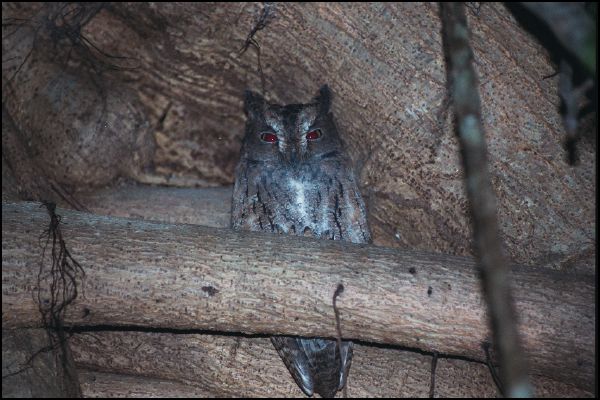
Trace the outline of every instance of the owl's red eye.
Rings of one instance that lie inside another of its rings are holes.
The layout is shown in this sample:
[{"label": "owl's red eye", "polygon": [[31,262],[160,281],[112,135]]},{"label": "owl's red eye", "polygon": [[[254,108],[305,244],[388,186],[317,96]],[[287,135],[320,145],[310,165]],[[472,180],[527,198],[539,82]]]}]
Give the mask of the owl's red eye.
[{"label": "owl's red eye", "polygon": [[261,136],[261,140],[265,142],[271,143],[275,143],[278,141],[278,137],[275,134],[271,133],[262,133]]},{"label": "owl's red eye", "polygon": [[306,138],[309,140],[315,140],[321,137],[321,131],[317,129],[309,132],[306,134]]}]

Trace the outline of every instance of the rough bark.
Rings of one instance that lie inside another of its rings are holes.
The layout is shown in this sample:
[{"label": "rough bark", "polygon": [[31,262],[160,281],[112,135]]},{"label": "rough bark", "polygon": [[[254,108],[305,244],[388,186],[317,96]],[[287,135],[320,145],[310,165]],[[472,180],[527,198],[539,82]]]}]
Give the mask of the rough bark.
[{"label": "rough bark", "polygon": [[[229,226],[229,216],[232,187],[199,189],[186,189],[151,187],[139,186],[126,186],[98,191],[79,196],[83,203],[93,212],[97,214],[136,218],[174,223],[188,223],[225,228]],[[436,396],[483,397],[492,396],[496,391],[489,381],[489,372],[481,365],[462,360],[443,359],[439,366],[440,370],[436,377]],[[355,369],[358,364],[361,374],[366,367],[370,372],[366,372],[377,384],[369,385],[371,389],[362,395],[385,397],[408,396],[423,396],[423,393],[409,390],[406,386],[386,385],[377,374],[370,373],[371,366],[355,363]],[[550,396],[563,397],[591,396],[590,392],[580,392],[572,387],[561,388],[558,383],[533,375],[532,380],[536,395],[542,397]],[[395,351],[393,357],[407,376],[422,376],[418,366],[414,371],[408,369],[411,364],[403,359],[411,356],[399,351]],[[264,365],[264,360],[258,357],[243,364],[253,371],[261,370],[254,365]],[[114,386],[108,385],[109,390],[119,390],[120,380],[114,379]],[[455,371],[451,373],[444,373],[444,366],[448,368],[452,367]],[[271,387],[262,381],[258,387]],[[189,392],[189,388],[179,392],[183,395]],[[241,337],[236,340],[246,341],[251,339]],[[243,385],[248,390],[252,385],[247,383]],[[156,385],[149,385],[154,390],[158,390]],[[419,382],[419,389],[423,386],[425,382]],[[148,203],[147,198],[153,199],[153,203]],[[390,372],[384,372],[382,376],[387,376]],[[179,345],[185,345],[182,338]],[[111,344],[103,341],[104,346]],[[145,341],[144,346],[151,345]],[[217,393],[221,393],[219,389],[215,388]],[[80,347],[85,348],[85,342]],[[367,390],[360,385],[361,390]]]},{"label": "rough bark", "polygon": [[156,187],[144,185],[124,185],[113,188],[109,188],[78,195],[82,203],[92,212],[96,214],[159,221],[171,223],[182,223],[224,228],[230,227],[232,186],[217,188],[178,188]]},{"label": "rough bark", "polygon": [[59,349],[52,347],[46,331],[42,329],[33,329],[22,328],[13,330],[7,329],[2,329],[2,398],[25,398],[54,397],[64,398],[73,397],[81,397],[79,382],[75,382],[69,379],[69,375],[65,373],[60,361],[62,356]]},{"label": "rough bark", "polygon": [[84,397],[97,398],[119,398],[123,397],[132,398],[205,398],[226,397],[222,392],[213,392],[197,386],[170,380],[132,375],[118,374],[107,372],[89,371],[82,368],[80,375]]},{"label": "rough bark", "polygon": [[[33,158],[24,142],[23,136],[17,129],[3,104],[2,109],[2,147],[3,151],[2,172],[2,193],[3,199],[8,198],[40,201],[44,200],[64,204],[69,207],[80,210],[86,210],[82,205],[54,180],[45,175],[45,169]],[[4,183],[4,178],[8,179]]]},{"label": "rough bark", "polygon": [[[162,397],[204,396],[273,397],[303,397],[302,392],[292,380],[268,338],[193,334],[130,332],[86,332],[73,336],[72,343],[76,360],[82,371],[80,378],[85,395],[135,396],[148,395]],[[426,397],[429,391],[431,356],[387,347],[376,347],[355,343],[353,364],[348,383],[348,395],[354,397]],[[455,359],[439,358],[436,373],[435,397],[496,397],[498,393],[485,364]],[[541,377],[534,377],[533,382],[539,396],[591,396],[591,393]]]},{"label": "rough bark", "polygon": [[[170,188],[141,185],[124,185],[113,188],[109,188],[78,194],[82,202],[92,212],[98,214],[167,222],[172,223],[188,223],[213,227],[227,228],[230,224],[231,196],[232,190],[231,186],[219,188]],[[594,249],[589,249],[585,253],[572,255],[568,260],[570,268],[566,273],[577,272],[585,274],[593,269],[595,254]],[[556,263],[551,259],[542,259],[539,267],[554,269]],[[69,204],[63,203],[64,208]],[[17,199],[13,196],[10,200]]]},{"label": "rough bark", "polygon": [[[82,57],[65,40],[39,40],[36,47],[34,29],[46,22],[42,4],[3,2],[3,101],[25,146],[24,158],[4,145],[5,126],[3,117],[3,178],[7,166],[35,172],[33,182],[18,174],[12,185],[34,185],[48,173],[59,187],[87,185],[96,187],[123,175],[139,181],[184,186],[211,186],[231,183],[243,128],[242,93],[245,88],[258,88],[260,80],[253,48],[241,56],[239,51],[265,5],[258,3],[233,4],[110,3],[81,26],[81,33],[105,53],[133,57],[137,69],[105,71],[99,81],[91,82]],[[290,3],[275,5],[275,18],[254,37],[259,43],[268,99],[281,102],[306,101],[323,82],[334,90],[333,112],[358,170],[361,188],[368,202],[369,218],[376,244],[460,255],[472,254],[469,221],[457,145],[449,115],[437,4],[330,3],[326,4]],[[492,182],[498,196],[500,228],[509,258],[516,263],[593,274],[596,254],[595,176],[595,124],[581,144],[580,164],[574,169],[564,162],[563,135],[556,94],[558,78],[544,79],[556,71],[545,50],[519,26],[504,5],[486,3],[468,15],[484,107],[481,114],[488,129]],[[173,212],[168,222],[206,223],[192,190],[182,195],[160,194],[156,200],[146,188],[147,199],[128,197],[123,188],[119,199],[139,208],[138,215],[117,205],[113,212],[133,216],[167,214],[156,202],[163,201]],[[571,294],[565,293],[565,306],[543,312],[552,320],[558,309],[571,319]],[[22,30],[15,32],[10,17],[21,18]],[[6,191],[3,180],[3,199],[18,196],[17,190]],[[463,319],[462,304],[449,314]],[[593,358],[592,347],[579,353]],[[539,337],[552,336],[553,330],[544,330]],[[109,204],[99,203],[97,208],[108,211]],[[547,293],[541,284],[535,287],[540,294]],[[576,279],[557,275],[555,281]],[[171,252],[164,258],[181,260]],[[560,329],[570,329],[571,320]],[[434,285],[432,297],[440,293]],[[562,363],[562,352],[555,356]]]},{"label": "rough bark", "polygon": [[[345,291],[338,299],[344,337],[372,342],[395,344],[431,351],[483,360],[482,343],[490,340],[486,315],[473,260],[468,258],[420,252],[400,251],[378,247],[226,230],[188,225],[175,225],[98,216],[61,209],[63,232],[71,252],[86,270],[85,296],[74,303],[66,322],[75,325],[147,326],[175,329],[203,329],[220,331],[336,337],[331,298],[338,283],[343,282]],[[533,372],[573,383],[585,389],[591,388],[594,363],[594,283],[590,276],[568,275],[530,268],[513,267],[512,276],[521,331]],[[46,213],[35,203],[3,204],[3,326],[34,326],[38,323],[37,308],[31,297],[40,256],[39,233],[48,223]]]},{"label": "rough bark", "polygon": [[117,90],[112,90],[117,85],[98,63],[97,57],[77,32],[79,23],[85,25],[97,12],[96,6],[82,7],[60,3],[35,4],[38,9],[23,20],[3,19],[3,58],[7,56],[2,75],[3,79],[2,101],[16,125],[20,140],[27,145],[26,156],[18,161],[42,167],[43,176],[61,186],[72,188],[104,185],[113,182],[117,176],[137,176],[149,162],[154,149],[154,140],[151,135],[149,122],[136,94],[123,85]]},{"label": "rough bark", "polygon": [[[375,244],[461,255],[472,255],[470,227],[457,142],[453,131],[448,106],[438,6],[434,3],[276,3],[273,20],[254,36],[261,47],[261,59],[269,100],[280,102],[307,101],[321,84],[328,83],[334,92],[333,110],[337,123],[357,167],[359,181],[369,209],[369,217]],[[174,3],[114,3],[99,11],[80,31],[106,54],[134,57],[138,69],[106,71],[105,89],[109,100],[127,93],[138,99],[114,108],[126,127],[103,140],[85,140],[87,131],[80,126],[90,126],[99,113],[81,114],[51,95],[52,82],[69,72],[84,90],[68,92],[85,104],[95,95],[81,77],[83,73],[73,61],[67,73],[41,64],[45,52],[54,52],[54,46],[39,46],[14,80],[15,93],[5,99],[15,123],[34,149],[46,150],[51,142],[56,162],[45,166],[67,185],[79,182],[95,186],[118,174],[174,185],[230,185],[243,131],[242,93],[245,88],[255,89],[261,86],[253,47],[241,56],[239,51],[264,7],[259,3],[182,4]],[[595,176],[594,124],[580,144],[580,164],[575,169],[565,162],[562,121],[558,110],[557,77],[543,79],[557,71],[544,48],[521,27],[502,3],[485,3],[468,13],[479,86],[484,106],[481,114],[488,133],[492,183],[498,197],[500,228],[511,262],[527,265],[548,265],[556,269],[593,271],[595,255]],[[29,51],[32,37],[20,33],[11,35],[12,25],[3,34],[4,81],[8,80]],[[130,151],[123,157],[122,149],[136,149],[135,123],[139,114],[156,146],[148,171],[142,168],[143,155],[129,167]],[[31,18],[43,6],[3,2],[3,17]],[[33,104],[51,104],[59,110],[75,111],[75,118],[49,117],[51,110],[33,108]],[[57,43],[58,54],[68,53],[69,45]],[[69,179],[54,171],[56,163]],[[32,99],[35,87],[40,87],[36,99]]]}]

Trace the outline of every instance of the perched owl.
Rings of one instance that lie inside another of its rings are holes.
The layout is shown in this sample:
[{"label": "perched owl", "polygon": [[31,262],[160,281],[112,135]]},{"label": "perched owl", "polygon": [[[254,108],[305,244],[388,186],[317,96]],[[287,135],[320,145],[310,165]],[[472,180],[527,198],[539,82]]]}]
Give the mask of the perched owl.
[{"label": "perched owl", "polygon": [[[350,159],[346,154],[329,110],[331,95],[329,89],[325,84],[311,103],[281,106],[267,103],[258,93],[246,91],[244,104],[247,121],[233,193],[231,227],[237,230],[264,231],[362,243],[370,243],[371,237],[367,223],[365,206],[357,186]],[[352,342],[343,341],[339,354],[336,340],[290,337],[271,337],[272,342],[300,388],[310,397],[316,392],[323,397],[333,397],[345,384],[352,358]]]}]

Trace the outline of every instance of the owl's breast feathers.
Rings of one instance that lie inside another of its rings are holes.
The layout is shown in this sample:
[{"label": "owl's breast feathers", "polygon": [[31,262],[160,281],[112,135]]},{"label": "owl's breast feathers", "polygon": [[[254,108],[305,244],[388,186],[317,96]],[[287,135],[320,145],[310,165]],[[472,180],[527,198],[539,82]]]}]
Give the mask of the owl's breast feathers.
[{"label": "owl's breast feathers", "polygon": [[322,162],[318,168],[310,164],[294,169],[270,169],[260,164],[247,163],[238,165],[238,178],[235,182],[232,210],[232,227],[236,229],[305,235],[336,240],[343,240],[355,243],[369,243],[371,239],[367,223],[365,206],[351,170],[346,169],[344,164],[338,161]]}]

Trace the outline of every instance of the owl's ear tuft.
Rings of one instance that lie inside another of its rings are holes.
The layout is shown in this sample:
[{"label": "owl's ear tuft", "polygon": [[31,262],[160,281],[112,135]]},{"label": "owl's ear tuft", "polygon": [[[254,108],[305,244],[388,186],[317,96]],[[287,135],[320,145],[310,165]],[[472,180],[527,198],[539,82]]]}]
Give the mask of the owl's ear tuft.
[{"label": "owl's ear tuft", "polygon": [[266,102],[263,96],[258,93],[249,90],[245,90],[244,95],[244,111],[248,117],[256,118],[264,114]]},{"label": "owl's ear tuft", "polygon": [[319,89],[319,92],[315,98],[316,103],[319,105],[319,110],[321,114],[326,114],[329,112],[331,101],[331,97],[332,95],[328,85],[326,84]]}]

